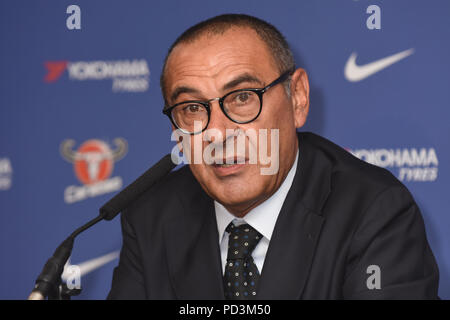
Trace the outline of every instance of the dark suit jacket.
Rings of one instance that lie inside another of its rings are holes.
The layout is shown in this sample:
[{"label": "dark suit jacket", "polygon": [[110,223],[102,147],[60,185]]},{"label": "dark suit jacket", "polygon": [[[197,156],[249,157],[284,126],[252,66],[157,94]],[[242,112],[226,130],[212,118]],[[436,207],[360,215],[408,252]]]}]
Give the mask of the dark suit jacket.
[{"label": "dark suit jacket", "polygon": [[[367,164],[329,141],[312,133],[299,133],[299,163],[294,180],[277,220],[262,270],[258,291],[259,299],[428,299],[437,297],[438,279],[438,268],[427,241],[421,213],[407,189],[386,170]],[[122,213],[123,244],[119,265],[115,268],[109,299],[223,299],[222,268],[213,200],[206,195],[190,171],[189,166],[185,166],[169,175],[165,180],[147,192]],[[371,275],[366,272],[370,265],[380,266],[381,289],[368,289],[367,280]]]}]

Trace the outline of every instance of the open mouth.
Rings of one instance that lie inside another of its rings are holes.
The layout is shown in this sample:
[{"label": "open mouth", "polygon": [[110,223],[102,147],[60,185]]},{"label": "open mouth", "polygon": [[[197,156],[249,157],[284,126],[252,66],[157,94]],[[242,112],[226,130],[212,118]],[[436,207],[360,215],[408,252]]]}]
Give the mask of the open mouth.
[{"label": "open mouth", "polygon": [[220,161],[218,161],[212,164],[212,166],[216,172],[218,174],[223,176],[224,175],[232,174],[237,172],[248,164],[248,159],[247,159],[243,157],[237,157],[233,158],[223,159]]},{"label": "open mouth", "polygon": [[215,160],[213,164],[214,166],[223,167],[230,167],[236,165],[242,165],[248,163],[248,159],[244,157],[235,157],[233,158],[229,158],[225,159]]},{"label": "open mouth", "polygon": [[231,164],[214,164],[214,166],[225,168],[231,167],[237,164],[233,163]]}]

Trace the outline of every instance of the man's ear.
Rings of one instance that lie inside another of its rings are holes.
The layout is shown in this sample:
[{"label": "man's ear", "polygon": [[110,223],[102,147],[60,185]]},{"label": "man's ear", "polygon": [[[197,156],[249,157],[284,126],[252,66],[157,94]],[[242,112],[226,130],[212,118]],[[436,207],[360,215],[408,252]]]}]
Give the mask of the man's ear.
[{"label": "man's ear", "polygon": [[290,87],[291,97],[293,108],[295,127],[298,128],[302,127],[305,124],[309,110],[309,95],[310,91],[308,77],[306,72],[303,68],[298,68],[291,77],[291,82]]}]

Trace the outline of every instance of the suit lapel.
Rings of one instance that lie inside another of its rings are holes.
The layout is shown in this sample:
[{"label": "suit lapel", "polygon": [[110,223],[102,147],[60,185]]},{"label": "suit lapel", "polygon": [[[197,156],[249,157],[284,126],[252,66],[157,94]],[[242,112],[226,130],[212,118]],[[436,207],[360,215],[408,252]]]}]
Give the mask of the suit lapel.
[{"label": "suit lapel", "polygon": [[296,299],[300,298],[302,292],[308,276],[317,242],[319,238],[322,225],[324,218],[309,211],[298,201],[294,206],[286,209],[279,218],[270,242],[269,248],[265,260],[258,290],[258,298],[263,299]]},{"label": "suit lapel", "polygon": [[308,277],[314,254],[324,220],[321,211],[330,191],[331,168],[328,161],[312,149],[307,140],[309,136],[299,135],[299,160],[296,174],[292,185],[289,191],[277,220],[265,259],[258,290],[258,299],[300,299]]},{"label": "suit lapel", "polygon": [[181,213],[177,217],[165,225],[165,243],[170,277],[177,299],[223,299],[222,271],[217,226],[214,211],[213,201],[196,185],[194,196],[190,192],[190,197],[183,197]]}]

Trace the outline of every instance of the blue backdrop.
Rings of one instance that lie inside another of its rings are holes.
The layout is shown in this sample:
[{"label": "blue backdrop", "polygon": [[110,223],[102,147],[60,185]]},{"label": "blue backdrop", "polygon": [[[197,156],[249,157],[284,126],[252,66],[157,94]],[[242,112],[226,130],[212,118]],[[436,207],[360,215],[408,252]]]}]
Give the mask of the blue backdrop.
[{"label": "blue backdrop", "polygon": [[[450,2],[445,0],[397,1],[356,0],[288,1],[259,0],[199,1],[26,1],[0,1],[0,42],[1,46],[0,73],[0,242],[1,248],[0,299],[22,299],[27,297],[43,265],[58,244],[75,228],[97,215],[98,208],[124,186],[131,182],[172,148],[169,121],[160,113],[163,103],[159,88],[159,77],[164,57],[171,42],[188,27],[201,20],[222,13],[248,13],[271,22],[286,36],[295,54],[297,64],[307,70],[311,84],[311,104],[308,122],[304,129],[327,137],[365,160],[390,169],[410,189],[423,213],[429,241],[440,266],[440,297],[450,299],[450,218],[449,213],[450,107]],[[109,290],[116,253],[121,245],[119,218],[112,222],[99,224],[78,238],[70,263],[83,266],[83,299],[103,299]],[[376,72],[363,68],[402,52],[400,57]],[[74,3],[80,8],[80,29],[69,29],[68,25],[76,25],[75,13],[67,8]],[[105,258],[101,266],[87,273],[86,262],[99,257]],[[363,79],[355,79],[355,71],[362,72]],[[370,5],[377,5],[380,11],[367,10]]]}]

